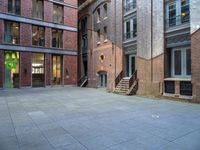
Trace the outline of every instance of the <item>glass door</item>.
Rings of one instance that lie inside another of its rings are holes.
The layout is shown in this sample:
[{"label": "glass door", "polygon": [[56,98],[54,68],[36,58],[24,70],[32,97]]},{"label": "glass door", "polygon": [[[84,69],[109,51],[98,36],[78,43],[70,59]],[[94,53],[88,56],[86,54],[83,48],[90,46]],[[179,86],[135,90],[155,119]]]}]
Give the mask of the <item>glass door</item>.
[{"label": "glass door", "polygon": [[100,87],[105,88],[103,87],[107,87],[107,73],[101,73],[99,74],[100,80]]},{"label": "glass door", "polygon": [[19,86],[19,52],[9,51],[5,51],[4,57],[5,57],[5,85],[6,88],[18,88]]},{"label": "glass door", "polygon": [[54,57],[53,55],[53,84],[56,85],[60,85],[61,83],[61,56],[59,56],[55,55]]},{"label": "glass door", "polygon": [[135,71],[135,55],[130,55],[129,58],[129,77],[131,77]]}]

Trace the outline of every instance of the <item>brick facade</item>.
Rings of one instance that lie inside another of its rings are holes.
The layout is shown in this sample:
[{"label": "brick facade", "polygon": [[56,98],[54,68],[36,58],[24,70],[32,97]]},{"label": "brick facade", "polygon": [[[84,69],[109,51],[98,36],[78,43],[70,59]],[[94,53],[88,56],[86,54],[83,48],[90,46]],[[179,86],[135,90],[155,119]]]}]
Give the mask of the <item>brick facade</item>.
[{"label": "brick facade", "polygon": [[[75,54],[77,51],[77,0],[65,0],[64,3],[59,3],[59,5],[63,5],[64,11],[63,9],[64,19],[64,24],[53,23],[53,6],[54,2],[44,0],[43,5],[44,3],[44,8],[43,12],[44,20],[37,20],[32,18],[32,8],[35,6],[32,6],[32,0],[25,0],[27,2],[21,1],[20,8],[20,15],[17,15],[18,19],[23,21],[19,22],[20,26],[20,41],[19,45],[14,45],[11,43],[6,43],[5,45],[4,38],[5,33],[4,28],[4,20],[0,20],[0,42],[4,47],[8,47],[3,50],[0,50],[1,55],[0,56],[0,87],[3,87],[4,82],[5,82],[3,77],[4,73],[4,62],[3,58],[4,50],[9,51],[18,51],[20,55],[20,88],[27,87],[32,87],[32,53],[39,53],[44,54],[45,58],[44,65],[45,63],[45,86],[52,86],[52,68],[53,70],[52,61],[52,55],[60,55],[63,60],[62,66],[64,64],[66,65],[62,67],[61,73],[66,73],[63,71],[67,68],[71,78],[62,78],[61,85],[66,84],[76,84],[77,80],[77,55]],[[34,25],[41,26],[45,28],[45,46],[41,47],[33,46],[32,43],[32,22],[28,22],[27,18],[32,19]],[[63,49],[52,48],[52,29],[58,29],[63,31]],[[15,14],[8,14],[8,1],[4,0],[0,2],[0,11],[11,17],[15,17]],[[9,49],[9,45],[14,47],[14,49]],[[52,25],[47,25],[48,22]],[[9,20],[12,21],[12,19]],[[28,50],[28,52],[25,51]]]},{"label": "brick facade", "polygon": [[51,63],[52,65],[51,58],[52,57],[51,54],[45,54],[45,86],[50,86],[51,84],[51,65],[52,67]]},{"label": "brick facade", "polygon": [[70,84],[76,84],[77,82],[77,58],[76,56],[70,56],[64,55],[63,58],[64,62],[63,60],[64,64],[64,83],[65,85]]},{"label": "brick facade", "polygon": [[32,81],[32,68],[31,70],[32,66],[32,53],[30,52],[21,52],[20,55],[20,86],[23,87],[29,87],[33,86],[31,85]]},{"label": "brick facade", "polygon": [[192,40],[191,38],[192,42],[191,52],[192,64],[192,76],[193,92],[193,97],[195,102],[200,102],[200,64],[199,66],[200,62],[200,45],[199,47],[200,40],[200,29],[198,30],[194,33],[192,35]]}]

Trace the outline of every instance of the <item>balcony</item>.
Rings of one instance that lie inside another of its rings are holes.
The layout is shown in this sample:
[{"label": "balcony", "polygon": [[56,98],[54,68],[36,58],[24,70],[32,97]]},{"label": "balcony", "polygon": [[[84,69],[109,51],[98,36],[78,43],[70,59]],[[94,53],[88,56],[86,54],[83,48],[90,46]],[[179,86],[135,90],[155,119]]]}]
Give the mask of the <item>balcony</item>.
[{"label": "balcony", "polygon": [[132,31],[130,32],[124,33],[123,39],[125,40],[123,41],[127,41],[133,39],[137,37],[137,31]]},{"label": "balcony", "polygon": [[124,13],[126,13],[136,8],[136,2],[132,2],[127,4],[126,4],[124,8]]},{"label": "balcony", "polygon": [[166,29],[167,29],[178,26],[189,23],[190,21],[190,15],[189,14],[184,16],[182,15],[180,15],[166,20]]}]

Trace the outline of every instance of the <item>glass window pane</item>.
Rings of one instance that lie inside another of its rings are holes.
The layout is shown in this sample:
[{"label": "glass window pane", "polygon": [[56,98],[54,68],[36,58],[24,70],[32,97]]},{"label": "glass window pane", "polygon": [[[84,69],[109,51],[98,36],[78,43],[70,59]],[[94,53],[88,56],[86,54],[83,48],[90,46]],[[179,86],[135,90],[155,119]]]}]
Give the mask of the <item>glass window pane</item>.
[{"label": "glass window pane", "polygon": [[32,45],[36,45],[37,47],[38,43],[38,35],[39,37],[38,31],[38,27],[37,26],[33,26],[32,29]]},{"label": "glass window pane", "polygon": [[181,75],[182,71],[182,64],[181,55],[181,51],[179,50],[175,51],[174,52],[174,71],[175,75]]},{"label": "glass window pane", "polygon": [[8,11],[9,13],[13,13],[13,1],[12,0],[8,0]]},{"label": "glass window pane", "polygon": [[191,75],[191,51],[192,50],[188,49],[186,51],[186,56],[187,66],[186,70],[187,69],[186,73],[187,71],[187,75]]}]

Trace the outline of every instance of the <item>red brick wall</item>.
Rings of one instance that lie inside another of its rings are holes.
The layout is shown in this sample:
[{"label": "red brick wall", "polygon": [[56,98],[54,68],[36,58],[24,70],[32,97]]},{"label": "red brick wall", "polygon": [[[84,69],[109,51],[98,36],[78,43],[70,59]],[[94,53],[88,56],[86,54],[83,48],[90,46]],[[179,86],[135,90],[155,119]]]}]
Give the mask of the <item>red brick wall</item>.
[{"label": "red brick wall", "polygon": [[71,1],[67,0],[64,0],[65,3],[72,5],[77,6],[78,0],[69,0]]},{"label": "red brick wall", "polygon": [[64,39],[63,37],[64,43],[64,49],[71,50],[77,50],[77,32],[65,31],[64,32]]},{"label": "red brick wall", "polygon": [[65,55],[63,56],[64,62],[64,82],[65,86],[67,84],[76,84],[77,82],[77,57],[75,56],[71,56]]},{"label": "red brick wall", "polygon": [[3,88],[4,78],[4,51],[2,50],[0,50],[0,88]]},{"label": "red brick wall", "polygon": [[191,51],[192,65],[191,63],[192,69],[192,81],[193,87],[194,91],[193,89],[194,100],[200,102],[200,64],[199,66],[200,62],[200,28],[199,30],[195,32],[192,36],[191,41],[192,39]]},{"label": "red brick wall", "polygon": [[[64,17],[64,24],[75,27],[77,27],[77,9],[72,8],[68,7],[65,7],[64,10],[64,14],[66,14]],[[70,15],[67,15],[68,14]]]},{"label": "red brick wall", "polygon": [[32,0],[24,0],[26,1],[21,0],[21,16],[29,18],[32,18]]},{"label": "red brick wall", "polygon": [[53,3],[46,1],[44,1],[44,20],[50,22],[52,22],[53,14]]},{"label": "red brick wall", "polygon": [[32,53],[30,52],[20,52],[20,76],[21,84],[20,82],[21,87],[31,86],[32,80],[31,82],[32,78]]},{"label": "red brick wall", "polygon": [[6,13],[8,10],[8,1],[6,0],[1,0],[0,3],[0,12]]},{"label": "red brick wall", "polygon": [[45,72],[46,70],[45,76],[46,86],[52,85],[51,84],[51,66],[52,68],[51,63],[51,54],[45,54]]},{"label": "red brick wall", "polygon": [[46,26],[45,31],[45,45],[46,47],[51,48],[51,44],[52,44],[51,40],[52,34],[51,28],[47,28]]},{"label": "red brick wall", "polygon": [[24,46],[31,46],[32,44],[32,25],[28,24],[20,23],[20,37],[21,45]]}]

